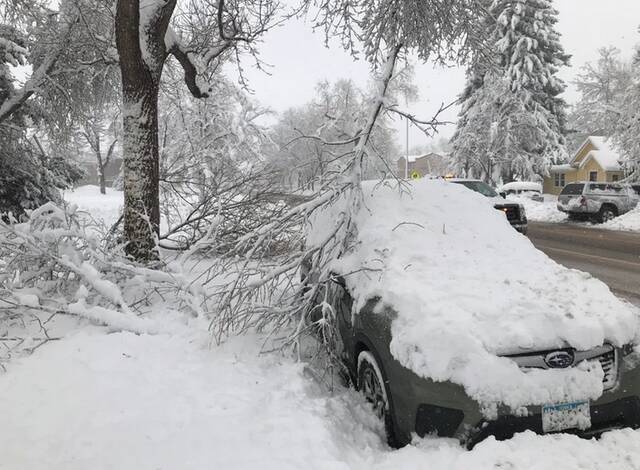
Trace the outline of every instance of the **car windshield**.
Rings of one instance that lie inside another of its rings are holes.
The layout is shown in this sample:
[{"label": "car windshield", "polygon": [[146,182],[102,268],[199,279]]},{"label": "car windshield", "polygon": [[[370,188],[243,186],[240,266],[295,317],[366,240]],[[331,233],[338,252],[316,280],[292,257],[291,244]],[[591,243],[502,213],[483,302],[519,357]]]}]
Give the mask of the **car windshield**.
[{"label": "car windshield", "polygon": [[468,188],[483,195],[487,197],[497,197],[498,195],[496,191],[492,187],[485,183],[481,181],[454,181],[454,183],[463,185]]},{"label": "car windshield", "polygon": [[578,195],[582,194],[584,188],[584,184],[567,184],[562,190],[560,194],[561,195]]}]

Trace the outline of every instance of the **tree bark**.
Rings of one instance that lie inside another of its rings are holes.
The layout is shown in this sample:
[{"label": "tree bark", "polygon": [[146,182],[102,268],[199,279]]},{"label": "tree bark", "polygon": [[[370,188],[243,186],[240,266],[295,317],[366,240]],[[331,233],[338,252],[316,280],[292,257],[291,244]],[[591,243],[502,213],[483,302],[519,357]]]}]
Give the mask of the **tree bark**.
[{"label": "tree bark", "polygon": [[104,175],[105,167],[105,163],[102,157],[100,145],[100,139],[98,134],[95,141],[95,146],[94,150],[96,155],[97,165],[98,181],[101,194],[106,194],[106,190],[105,173]]},{"label": "tree bark", "polygon": [[[157,70],[152,70],[143,58],[140,43],[140,25],[139,0],[118,0],[116,15],[116,41],[119,55],[123,90],[123,145],[125,202],[124,207],[124,228],[127,254],[138,261],[150,261],[158,258],[156,239],[159,231],[159,190],[158,173],[159,163],[158,140],[158,99],[159,83],[164,57],[159,60]],[[146,31],[142,34],[152,34]]]},{"label": "tree bark", "polygon": [[154,11],[146,12],[147,24],[140,24],[140,0],[118,0],[116,10],[116,43],[119,55],[123,92],[123,148],[125,205],[123,218],[127,255],[139,261],[150,261],[158,259],[157,242],[160,221],[159,194],[158,95],[162,69],[169,53],[175,55],[185,72],[185,81],[193,96],[206,99],[207,93],[200,90],[196,81],[196,67],[175,36],[171,34],[170,45],[167,51],[166,34],[177,0],[170,0],[149,4]]}]

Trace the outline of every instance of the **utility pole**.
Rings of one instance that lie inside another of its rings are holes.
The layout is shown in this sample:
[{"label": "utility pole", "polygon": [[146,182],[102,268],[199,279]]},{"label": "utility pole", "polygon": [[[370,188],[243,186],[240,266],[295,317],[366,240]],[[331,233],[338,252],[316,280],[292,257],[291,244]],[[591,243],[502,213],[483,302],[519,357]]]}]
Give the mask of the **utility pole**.
[{"label": "utility pole", "polygon": [[405,167],[405,180],[408,179],[409,154],[409,120],[407,116],[406,119],[406,146]]}]

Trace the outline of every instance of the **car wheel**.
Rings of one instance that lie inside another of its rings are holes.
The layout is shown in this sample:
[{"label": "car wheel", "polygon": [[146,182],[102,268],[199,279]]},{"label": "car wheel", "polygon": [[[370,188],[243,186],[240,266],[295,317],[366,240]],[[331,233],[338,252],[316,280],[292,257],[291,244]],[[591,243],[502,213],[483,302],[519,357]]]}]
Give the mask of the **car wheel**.
[{"label": "car wheel", "polygon": [[383,376],[382,371],[373,355],[368,351],[362,351],[358,357],[357,382],[358,390],[371,405],[375,415],[384,425],[387,442],[391,447],[398,448],[398,442],[394,430],[386,382]]},{"label": "car wheel", "polygon": [[616,217],[617,213],[614,208],[613,208],[609,206],[602,206],[598,214],[598,220],[600,223],[604,223],[609,221]]}]

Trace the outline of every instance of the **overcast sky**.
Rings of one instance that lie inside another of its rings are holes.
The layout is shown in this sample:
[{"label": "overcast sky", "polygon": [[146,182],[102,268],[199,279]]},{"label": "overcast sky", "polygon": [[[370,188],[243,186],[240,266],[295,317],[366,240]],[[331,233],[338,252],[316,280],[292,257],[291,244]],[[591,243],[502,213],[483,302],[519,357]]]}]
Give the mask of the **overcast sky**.
[{"label": "overcast sky", "polygon": [[[325,48],[322,32],[313,33],[310,26],[303,21],[291,21],[284,26],[268,34],[261,47],[261,59],[272,65],[270,77],[253,69],[247,71],[256,98],[273,109],[278,111],[310,101],[313,97],[316,83],[324,79],[350,78],[365,88],[370,78],[368,65],[362,61],[355,61],[337,46]],[[585,62],[594,60],[600,47],[611,45],[621,48],[623,57],[630,58],[633,52],[633,47],[640,42],[640,35],[637,30],[640,23],[640,0],[556,0],[555,5],[560,13],[558,26],[566,52],[572,55],[571,67],[562,71],[561,76],[569,85],[565,98],[571,103],[577,96],[570,82]],[[453,101],[464,85],[464,70],[459,68],[435,68],[427,64],[415,64],[415,81],[420,93],[420,101],[409,106],[410,111],[425,118],[431,117],[441,104]],[[415,130],[410,133],[410,147],[427,143],[427,137]],[[397,122],[398,140],[404,148],[404,124]],[[452,126],[442,129],[441,134],[448,137],[453,131]],[[455,121],[456,109],[443,117]]]}]

